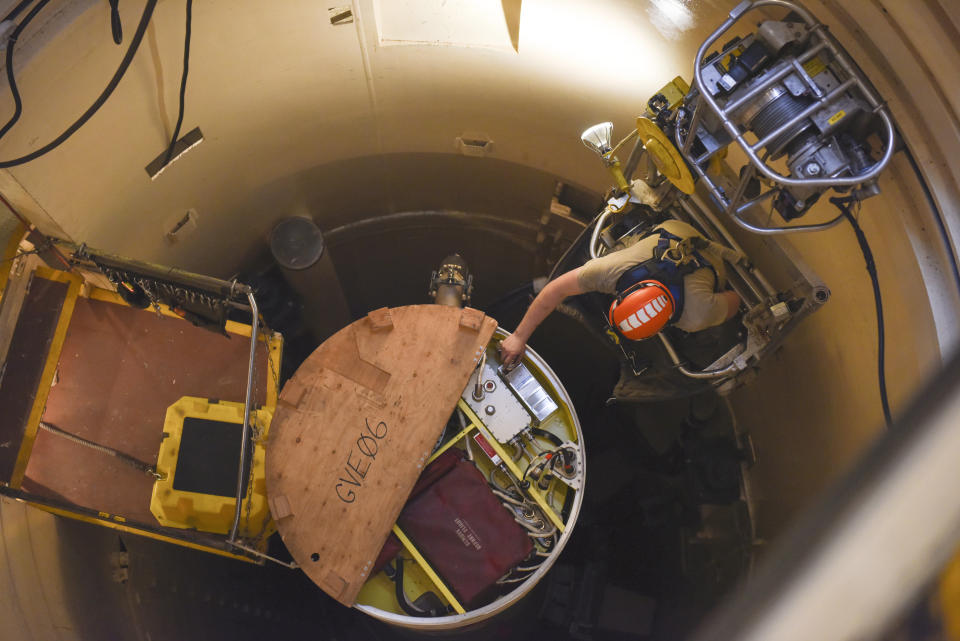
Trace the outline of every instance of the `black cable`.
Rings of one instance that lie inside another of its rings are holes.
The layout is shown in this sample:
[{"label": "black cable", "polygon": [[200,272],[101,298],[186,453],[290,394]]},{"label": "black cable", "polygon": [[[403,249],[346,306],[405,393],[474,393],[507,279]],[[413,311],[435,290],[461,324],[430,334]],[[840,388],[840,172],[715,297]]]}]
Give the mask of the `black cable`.
[{"label": "black cable", "polygon": [[[5,61],[6,73],[10,90],[15,104],[14,113],[8,121],[0,130],[1,139],[19,119],[22,113],[22,100],[16,83],[13,66],[13,56],[16,42],[24,29],[50,0],[41,0],[38,4],[34,6],[21,23],[12,32],[7,43]],[[26,0],[12,11],[11,16],[17,13],[32,0]]]},{"label": "black cable", "polygon": [[178,139],[184,117],[185,103],[185,96],[189,64],[189,57],[191,37],[192,17],[192,0],[187,0],[186,5],[186,16],[185,39],[182,76],[179,97],[179,113],[177,122],[163,163],[161,169],[169,163],[173,155],[175,145]]},{"label": "black cable", "polygon": [[440,616],[444,612],[437,612],[430,610],[422,610],[410,602],[404,590],[403,583],[403,576],[404,572],[403,567],[404,559],[398,556],[396,559],[396,567],[394,575],[392,579],[395,583],[395,592],[398,603],[407,615],[417,617]]},{"label": "black cable", "polygon": [[144,36],[158,0],[147,0],[146,4],[135,34],[121,63],[110,82],[91,107],[76,121],[54,140],[43,147],[21,157],[5,161],[0,161],[0,168],[6,168],[24,164],[48,153],[68,139],[98,111],[110,96],[117,86],[128,68]]},{"label": "black cable", "polygon": [[115,44],[120,45],[122,42],[122,23],[119,8],[119,0],[108,0],[109,2],[111,14],[111,28],[112,34]]},{"label": "black cable", "polygon": [[548,440],[556,447],[563,445],[563,440],[556,435],[548,431],[535,427],[531,427],[530,430],[533,435],[538,436],[544,438]]},{"label": "black cable", "polygon": [[6,15],[1,22],[9,21],[14,19],[21,13],[24,8],[30,4],[34,0],[23,0]]},{"label": "black cable", "polygon": [[892,419],[888,400],[885,373],[885,334],[881,294],[875,262],[869,244],[865,235],[850,210],[850,205],[857,200],[852,197],[830,198],[830,202],[838,207],[853,229],[865,260],[867,270],[871,278],[875,302],[878,333],[878,375],[879,389],[885,423],[888,428],[892,427]]}]

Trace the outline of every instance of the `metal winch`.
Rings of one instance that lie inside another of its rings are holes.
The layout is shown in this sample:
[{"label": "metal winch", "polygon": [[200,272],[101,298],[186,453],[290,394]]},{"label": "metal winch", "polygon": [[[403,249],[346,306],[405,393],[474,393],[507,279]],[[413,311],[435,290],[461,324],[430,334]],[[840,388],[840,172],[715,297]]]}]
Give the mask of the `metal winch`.
[{"label": "metal winch", "polygon": [[[774,209],[787,221],[801,216],[829,189],[851,193],[858,201],[880,193],[875,181],[893,153],[895,138],[891,116],[870,84],[825,27],[798,4],[784,1],[775,4],[790,10],[784,19],[761,22],[754,33],[731,39],[718,50],[707,53],[747,13],[770,3],[747,0],[732,10],[728,19],[700,46],[693,85],[669,126],[686,163],[703,179],[717,203],[736,217],[752,206],[772,197]],[[738,143],[750,161],[741,171],[739,184],[725,186],[709,172],[709,161],[733,142]],[[877,147],[871,141],[873,135],[881,142]]]}]

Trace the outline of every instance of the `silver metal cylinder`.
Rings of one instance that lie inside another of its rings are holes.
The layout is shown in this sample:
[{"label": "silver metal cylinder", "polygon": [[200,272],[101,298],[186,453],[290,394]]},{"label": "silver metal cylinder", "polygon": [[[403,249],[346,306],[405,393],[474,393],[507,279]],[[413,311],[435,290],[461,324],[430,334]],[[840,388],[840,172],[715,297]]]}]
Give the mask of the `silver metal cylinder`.
[{"label": "silver metal cylinder", "polygon": [[247,294],[252,316],[249,360],[246,387],[244,417],[238,474],[235,515],[229,539],[231,543],[236,541],[241,513],[243,489],[246,479],[244,473],[244,463],[249,445],[250,435],[250,417],[252,401],[253,379],[258,332],[259,314],[254,294],[251,292]]}]

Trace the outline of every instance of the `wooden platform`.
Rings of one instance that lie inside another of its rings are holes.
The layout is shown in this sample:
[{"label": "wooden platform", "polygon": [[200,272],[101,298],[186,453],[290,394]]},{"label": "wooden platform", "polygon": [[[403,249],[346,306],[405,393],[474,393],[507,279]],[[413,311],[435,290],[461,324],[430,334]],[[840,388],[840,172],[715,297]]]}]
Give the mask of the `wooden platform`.
[{"label": "wooden platform", "polygon": [[[250,338],[235,334],[228,338],[193,326],[177,318],[158,318],[154,312],[103,301],[82,298],[77,300],[61,355],[57,382],[49,393],[43,420],[71,433],[122,452],[148,463],[155,463],[161,442],[166,408],[185,395],[244,402]],[[22,487],[29,492],[148,524],[158,525],[149,508],[153,479],[106,454],[42,430],[37,435]],[[257,351],[256,405],[264,405],[270,373],[265,348]]]},{"label": "wooden platform", "polygon": [[332,597],[346,605],[352,605],[432,449],[456,405],[460,395],[496,327],[496,322],[476,310],[426,305],[377,310],[332,336],[305,361],[281,393],[267,449],[267,489],[272,513],[285,544],[305,573]]}]

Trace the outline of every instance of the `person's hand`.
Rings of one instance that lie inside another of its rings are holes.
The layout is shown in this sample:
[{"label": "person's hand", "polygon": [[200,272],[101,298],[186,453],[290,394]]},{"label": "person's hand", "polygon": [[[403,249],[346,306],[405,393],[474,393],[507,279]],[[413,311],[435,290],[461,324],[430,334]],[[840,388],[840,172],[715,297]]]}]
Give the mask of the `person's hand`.
[{"label": "person's hand", "polygon": [[501,342],[499,346],[500,359],[505,368],[511,368],[519,364],[521,358],[525,351],[526,343],[515,335],[510,335]]}]

